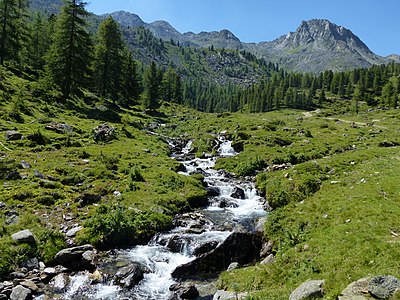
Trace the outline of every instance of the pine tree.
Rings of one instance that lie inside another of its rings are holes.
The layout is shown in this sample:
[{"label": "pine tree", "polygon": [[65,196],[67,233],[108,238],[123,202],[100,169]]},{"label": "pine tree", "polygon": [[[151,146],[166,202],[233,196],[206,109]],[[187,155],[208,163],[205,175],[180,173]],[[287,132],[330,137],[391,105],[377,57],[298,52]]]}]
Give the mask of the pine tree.
[{"label": "pine tree", "polygon": [[20,61],[19,55],[24,43],[24,39],[26,39],[26,33],[27,15],[26,11],[28,4],[27,0],[0,0],[0,65],[3,65],[6,60]]},{"label": "pine tree", "polygon": [[97,44],[95,46],[94,74],[95,84],[100,95],[104,97],[111,97],[115,100],[118,100],[118,94],[121,86],[123,63],[123,42],[119,26],[115,20],[110,16],[101,23],[98,30]]},{"label": "pine tree", "polygon": [[160,74],[158,69],[154,61],[153,61],[149,67],[145,71],[143,77],[143,81],[144,91],[142,95],[142,104],[145,109],[153,110],[159,107],[160,88],[161,82]]},{"label": "pine tree", "polygon": [[65,100],[72,93],[78,92],[79,88],[84,87],[88,80],[89,68],[91,63],[92,45],[91,38],[87,30],[87,24],[85,18],[89,15],[85,8],[86,3],[79,0],[70,0],[65,2],[60,15],[57,21],[54,36],[54,40],[47,57],[48,64],[47,65],[48,72],[53,82],[59,86]]}]

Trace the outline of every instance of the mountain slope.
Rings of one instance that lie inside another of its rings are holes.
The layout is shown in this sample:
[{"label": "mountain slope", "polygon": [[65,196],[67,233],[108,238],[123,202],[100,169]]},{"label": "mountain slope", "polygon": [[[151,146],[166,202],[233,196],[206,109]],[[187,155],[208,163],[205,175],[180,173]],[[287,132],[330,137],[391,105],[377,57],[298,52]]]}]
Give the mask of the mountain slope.
[{"label": "mountain slope", "polygon": [[287,68],[296,71],[305,71],[320,72],[328,69],[335,70],[343,70],[358,67],[365,67],[386,62],[386,59],[375,54],[355,35],[350,30],[332,23],[327,20],[314,19],[307,21],[303,21],[295,32],[291,32],[271,42],[265,42],[249,45],[250,49],[269,60],[278,62]]}]

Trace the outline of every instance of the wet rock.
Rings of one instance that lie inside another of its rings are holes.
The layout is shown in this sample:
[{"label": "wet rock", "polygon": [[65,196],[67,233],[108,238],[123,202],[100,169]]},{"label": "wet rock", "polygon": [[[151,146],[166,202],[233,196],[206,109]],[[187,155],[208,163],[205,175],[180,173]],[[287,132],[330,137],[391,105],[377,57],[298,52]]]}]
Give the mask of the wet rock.
[{"label": "wet rock", "polygon": [[27,162],[24,160],[23,159],[20,163],[20,164],[23,169],[30,169],[31,167],[31,165]]},{"label": "wet rock", "polygon": [[207,195],[210,197],[215,197],[219,196],[221,192],[220,189],[220,188],[212,186],[208,186],[210,187],[206,187]]},{"label": "wet rock", "polygon": [[212,222],[206,218],[203,214],[196,212],[192,212],[190,213],[186,213],[175,216],[174,220],[173,221],[173,225],[176,227],[186,227],[188,232],[192,232],[198,229],[199,233],[203,232],[208,228],[212,226]]},{"label": "wet rock", "polygon": [[114,279],[116,284],[126,288],[131,288],[138,284],[144,277],[144,273],[145,271],[144,267],[139,264],[135,263],[133,263],[118,270],[118,271],[115,275]]},{"label": "wet rock", "polygon": [[22,179],[22,177],[18,171],[14,171],[12,172],[11,172],[7,174],[5,179],[8,180],[17,180]]},{"label": "wet rock", "polygon": [[216,248],[208,253],[205,254],[186,264],[179,266],[173,271],[172,276],[175,278],[189,278],[207,274],[212,275],[227,269],[228,266],[233,262],[237,262],[242,265],[243,265],[258,259],[261,246],[261,240],[259,236],[248,232],[234,232],[222,243]]},{"label": "wet rock", "polygon": [[13,279],[24,279],[26,277],[26,273],[18,271],[13,271],[15,272],[11,272],[9,275],[10,278]]},{"label": "wet rock", "polygon": [[185,243],[185,242],[180,235],[175,235],[169,239],[166,245],[172,252],[179,253],[183,247]]},{"label": "wet rock", "polygon": [[198,296],[199,298],[199,293],[197,289],[194,285],[186,284],[182,284],[178,283],[171,286],[169,289],[171,291],[179,298],[177,299],[196,299]]},{"label": "wet rock", "polygon": [[243,300],[247,299],[248,295],[248,293],[243,293],[231,292],[220,290],[218,290],[214,295],[213,300]]},{"label": "wet rock", "polygon": [[325,280],[310,280],[302,284],[292,292],[289,298],[289,300],[302,300],[311,299],[322,298],[325,292],[324,293],[323,285],[325,284]]},{"label": "wet rock", "polygon": [[271,255],[268,255],[265,259],[260,262],[260,264],[267,265],[272,264],[275,260],[275,256],[273,254],[269,254]]},{"label": "wet rock", "polygon": [[16,131],[12,130],[9,130],[5,132],[5,136],[6,140],[21,140],[23,136],[22,134]]},{"label": "wet rock", "polygon": [[354,282],[347,286],[347,288],[339,295],[338,300],[367,300],[371,298],[366,296],[369,296],[368,289],[369,278],[363,278]]},{"label": "wet rock", "polygon": [[33,234],[30,230],[26,229],[27,230],[18,231],[20,232],[15,233],[11,236],[13,240],[19,243],[35,243],[35,239]]},{"label": "wet rock", "polygon": [[6,295],[2,293],[0,295],[0,300],[8,300],[8,299],[7,295]]},{"label": "wet rock", "polygon": [[243,189],[238,187],[235,187],[234,190],[230,196],[231,197],[237,199],[245,199],[245,193]]},{"label": "wet rock", "polygon": [[63,273],[56,275],[50,282],[50,285],[55,293],[61,293],[65,292],[69,285],[71,281],[70,275]]},{"label": "wet rock", "polygon": [[200,246],[194,250],[194,255],[199,256],[203,254],[207,253],[211,251],[217,247],[219,243],[216,241],[210,241]]},{"label": "wet rock", "polygon": [[97,142],[104,142],[109,141],[115,138],[116,136],[115,128],[114,127],[107,124],[103,124],[93,128],[93,130],[92,131],[94,135],[94,140]]},{"label": "wet rock", "polygon": [[238,204],[233,201],[229,201],[228,199],[223,199],[218,203],[218,207],[223,208],[234,208],[238,207]]},{"label": "wet rock", "polygon": [[400,282],[396,277],[389,275],[385,275],[383,276],[379,276],[373,277],[370,281],[368,285],[368,290],[371,295],[379,299],[386,299],[394,295],[396,291],[396,290],[400,289]]},{"label": "wet rock", "polygon": [[10,300],[27,300],[32,299],[32,292],[31,290],[20,285],[18,285],[12,289],[12,292],[10,296]]},{"label": "wet rock", "polygon": [[236,262],[231,263],[228,267],[227,270],[227,271],[231,271],[239,268],[240,266],[240,264]]},{"label": "wet rock", "polygon": [[81,246],[73,247],[65,249],[58,252],[55,256],[55,260],[57,261],[65,267],[74,270],[94,270],[95,266],[90,262],[86,259],[88,258],[83,255],[88,251],[93,251],[94,249],[92,245],[85,245]]}]

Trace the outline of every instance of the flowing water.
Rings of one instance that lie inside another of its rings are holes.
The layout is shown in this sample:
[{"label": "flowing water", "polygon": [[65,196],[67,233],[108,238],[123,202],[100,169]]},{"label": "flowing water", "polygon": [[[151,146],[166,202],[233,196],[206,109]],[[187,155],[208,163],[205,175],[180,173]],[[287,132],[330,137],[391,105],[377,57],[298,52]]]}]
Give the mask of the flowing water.
[{"label": "flowing water", "polygon": [[[172,294],[169,290],[170,286],[177,282],[170,276],[176,267],[195,259],[195,250],[209,242],[220,243],[224,241],[234,228],[243,228],[253,231],[255,222],[258,218],[264,216],[263,199],[259,197],[252,182],[240,181],[223,171],[213,170],[217,157],[195,158],[189,154],[193,143],[189,142],[183,149],[181,153],[175,153],[173,158],[182,162],[186,170],[180,174],[189,175],[197,172],[204,175],[207,188],[215,191],[214,196],[209,196],[209,206],[196,212],[195,216],[202,220],[201,230],[196,225],[199,220],[195,220],[183,222],[169,232],[157,234],[146,246],[137,246],[129,250],[115,250],[110,268],[115,268],[126,263],[133,262],[146,266],[149,272],[145,275],[143,280],[132,290],[127,290],[113,284],[111,280],[98,284],[91,284],[92,280],[89,274],[81,273],[73,276],[67,291],[55,298],[67,300],[90,299],[149,299],[166,300],[171,298]],[[222,136],[219,141],[218,157],[227,157],[236,155],[229,141]],[[179,248],[173,252],[170,245],[173,240],[178,241],[175,245]],[[102,271],[106,273],[107,267]]]}]

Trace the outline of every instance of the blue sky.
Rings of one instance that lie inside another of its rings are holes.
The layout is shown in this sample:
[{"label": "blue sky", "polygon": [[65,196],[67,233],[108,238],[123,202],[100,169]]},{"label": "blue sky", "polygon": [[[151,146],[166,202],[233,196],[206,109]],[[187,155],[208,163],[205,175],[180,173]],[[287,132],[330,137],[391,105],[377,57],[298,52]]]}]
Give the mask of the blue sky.
[{"label": "blue sky", "polygon": [[327,19],[334,23],[346,27],[354,32],[373,51],[377,54],[385,56],[393,53],[400,54],[400,0],[263,0],[111,0],[89,0],[88,10],[97,14],[107,13],[119,10],[125,10],[139,15],[145,22],[149,23],[158,20],[165,20],[182,33],[189,31],[197,33],[201,31],[212,31],[224,29],[229,29],[241,40],[245,42],[251,42],[270,41],[290,31],[295,31],[302,21],[317,18]]}]

